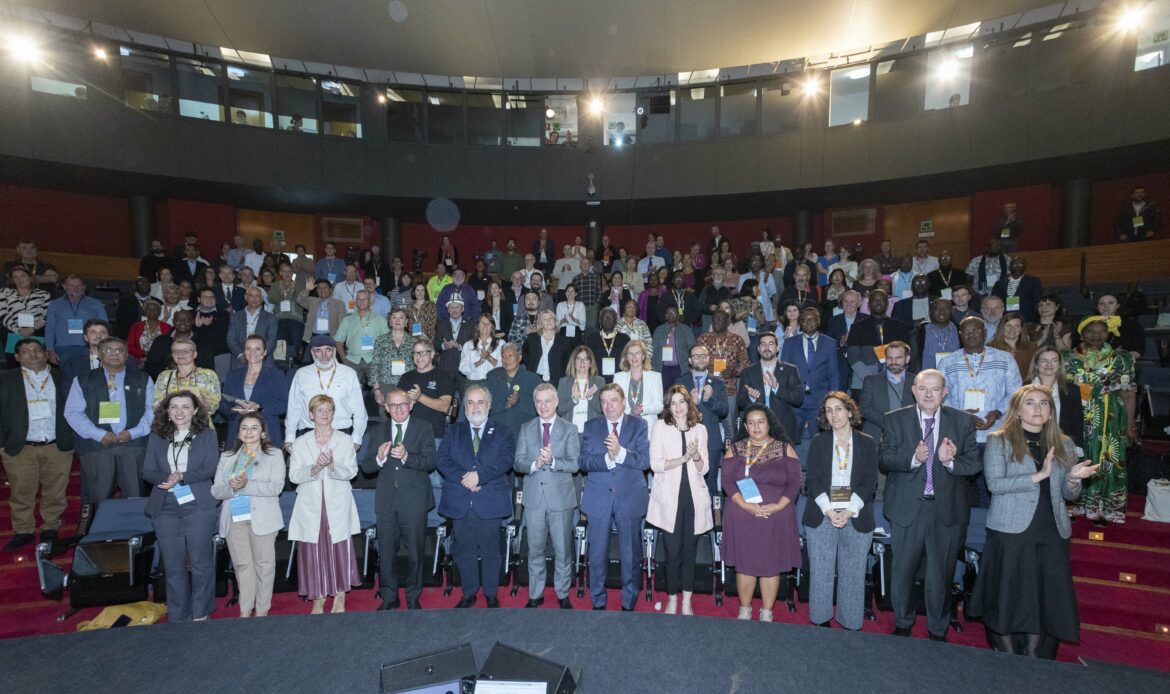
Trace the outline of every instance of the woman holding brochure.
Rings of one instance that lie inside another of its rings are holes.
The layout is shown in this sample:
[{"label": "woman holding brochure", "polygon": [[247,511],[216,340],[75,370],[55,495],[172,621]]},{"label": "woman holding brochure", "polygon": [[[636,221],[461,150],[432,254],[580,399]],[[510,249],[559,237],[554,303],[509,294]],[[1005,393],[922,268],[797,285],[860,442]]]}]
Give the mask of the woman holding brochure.
[{"label": "woman holding brochure", "polygon": [[780,575],[801,566],[801,559],[796,512],[796,502],[801,486],[801,469],[797,455],[771,411],[762,404],[752,404],[743,413],[743,430],[727,452],[721,471],[723,490],[731,495],[724,511],[723,560],[736,569],[736,585],[740,603],[738,619],[751,620],[752,602],[758,579],[762,602],[759,620],[771,622],[780,582]]}]

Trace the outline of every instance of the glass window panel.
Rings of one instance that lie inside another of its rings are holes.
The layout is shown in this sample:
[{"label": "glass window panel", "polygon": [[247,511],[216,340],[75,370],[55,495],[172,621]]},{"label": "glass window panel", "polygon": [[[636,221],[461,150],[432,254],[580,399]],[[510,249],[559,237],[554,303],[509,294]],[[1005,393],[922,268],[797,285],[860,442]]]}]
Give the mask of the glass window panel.
[{"label": "glass window panel", "polygon": [[270,128],[274,126],[272,114],[272,72],[230,65],[226,69],[228,80],[228,98],[234,124]]},{"label": "glass window panel", "polygon": [[76,45],[59,42],[30,65],[30,88],[35,92],[87,100],[88,96],[86,73],[87,62],[92,60],[92,56],[83,54]]},{"label": "glass window panel", "polygon": [[1086,80],[1096,50],[1088,38],[1079,32],[1081,28],[1072,23],[1056,24],[1046,31],[1038,32],[1039,41],[1033,41],[1033,53],[1031,62],[1030,89],[1033,93],[1062,88]]},{"label": "glass window panel", "polygon": [[386,98],[387,129],[389,140],[397,142],[425,142],[424,101],[424,93],[420,90],[416,90],[396,88],[386,90]]},{"label": "glass window panel", "polygon": [[763,134],[771,134],[795,132],[799,129],[799,109],[803,96],[801,82],[782,77],[776,80],[765,80],[761,87],[761,130]]},{"label": "glass window panel", "polygon": [[318,88],[315,79],[278,73],[275,77],[279,112],[278,127],[282,130],[315,134],[319,133],[320,127],[317,115]]},{"label": "glass window panel", "polygon": [[633,144],[638,141],[638,117],[635,111],[636,95],[632,93],[617,93],[608,95],[604,98],[603,115],[603,133],[605,145],[619,147]]},{"label": "glass window panel", "polygon": [[540,146],[543,136],[543,129],[545,120],[543,95],[528,95],[512,94],[507,96],[505,112],[506,130],[509,146]]},{"label": "glass window panel", "polygon": [[754,135],[756,131],[758,83],[752,82],[727,85],[721,87],[720,117],[720,137],[724,138]]},{"label": "glass window panel", "polygon": [[464,116],[463,112],[464,96],[462,92],[449,92],[427,91],[427,119],[428,141],[433,144],[461,144],[464,140]]},{"label": "glass window panel", "polygon": [[492,145],[497,146],[501,144],[503,129],[501,109],[503,95],[487,93],[467,93],[465,97],[467,125],[467,143],[474,145]]},{"label": "glass window panel", "polygon": [[996,103],[1003,100],[1024,95],[1027,91],[1028,77],[1028,66],[1032,50],[1033,37],[1030,33],[1013,40],[989,44],[980,50],[978,60],[974,61],[973,70],[974,77],[972,89],[975,99],[981,103]]},{"label": "glass window panel", "polygon": [[676,91],[671,90],[667,92],[643,93],[639,95],[639,105],[643,108],[643,113],[640,119],[639,140],[645,144],[666,143],[675,141],[675,121]]},{"label": "glass window panel", "polygon": [[1170,63],[1170,0],[1157,0],[1144,6],[1140,19],[1134,67],[1134,71],[1142,71],[1164,66]]},{"label": "glass window panel", "polygon": [[87,100],[87,87],[83,84],[34,75],[30,75],[30,86],[33,91],[46,94],[71,97],[83,100]]},{"label": "glass window panel", "polygon": [[186,58],[176,58],[175,63],[178,77],[179,111],[181,116],[218,121],[224,121],[224,106],[222,97],[221,78],[222,66],[218,63]]},{"label": "glass window panel", "polygon": [[336,136],[362,138],[360,114],[360,86],[356,84],[324,79],[321,83],[322,93],[322,118],[324,129],[324,134]]},{"label": "glass window panel", "polygon": [[945,109],[970,104],[970,96],[971,74],[974,50],[972,44],[931,51],[927,59],[927,74],[924,105],[925,110]]},{"label": "glass window panel", "polygon": [[174,96],[170,60],[167,55],[128,47],[120,47],[120,54],[125,104],[129,107],[147,111],[169,113],[173,112]]},{"label": "glass window panel", "polygon": [[[579,98],[575,95],[548,95],[546,99],[546,108],[544,130],[545,142],[549,145],[574,145],[578,142],[579,130],[578,117],[580,106]],[[551,118],[548,111],[552,113]]]},{"label": "glass window panel", "polygon": [[870,65],[834,69],[830,75],[829,122],[830,127],[867,121],[868,117],[870,72]]},{"label": "glass window panel", "polygon": [[687,141],[714,139],[716,130],[718,111],[718,88],[714,86],[681,88],[682,104],[680,119],[680,140]]},{"label": "glass window panel", "polygon": [[924,62],[920,56],[912,55],[879,62],[876,66],[873,104],[874,108],[873,120],[877,122],[894,122],[914,117],[919,113],[924,93]]}]

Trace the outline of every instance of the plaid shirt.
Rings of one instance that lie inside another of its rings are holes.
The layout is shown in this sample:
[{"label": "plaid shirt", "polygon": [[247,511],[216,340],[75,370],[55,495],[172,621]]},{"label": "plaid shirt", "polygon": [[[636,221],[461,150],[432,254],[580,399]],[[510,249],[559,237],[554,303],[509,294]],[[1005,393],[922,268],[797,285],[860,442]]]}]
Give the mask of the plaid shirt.
[{"label": "plaid shirt", "polygon": [[[735,395],[737,391],[736,387],[739,374],[749,364],[746,344],[741,337],[728,331],[721,340],[713,331],[702,334],[696,340],[696,344],[707,347],[710,354],[711,374],[720,376],[726,384],[726,395]],[[725,368],[720,372],[715,371],[714,366],[716,358],[726,360]]]},{"label": "plaid shirt", "polygon": [[583,303],[587,306],[595,306],[599,304],[601,293],[600,280],[598,275],[591,272],[578,275],[573,281],[573,285],[577,288],[577,300]]}]

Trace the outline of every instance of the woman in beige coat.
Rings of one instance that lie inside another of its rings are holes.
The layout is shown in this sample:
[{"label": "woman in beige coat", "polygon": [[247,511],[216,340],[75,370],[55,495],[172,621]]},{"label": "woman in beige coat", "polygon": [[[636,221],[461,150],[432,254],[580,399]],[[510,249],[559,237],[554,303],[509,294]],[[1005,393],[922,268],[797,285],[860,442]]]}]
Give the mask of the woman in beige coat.
[{"label": "woman in beige coat", "polygon": [[694,588],[698,537],[713,528],[711,502],[704,476],[708,469],[707,429],[700,425],[701,416],[685,386],[675,385],[668,390],[664,399],[667,405],[653,427],[650,438],[650,467],[654,475],[646,521],[661,529],[666,553],[667,614],[676,614],[679,609],[677,597],[680,586],[682,591],[682,615],[693,615],[691,599]]}]

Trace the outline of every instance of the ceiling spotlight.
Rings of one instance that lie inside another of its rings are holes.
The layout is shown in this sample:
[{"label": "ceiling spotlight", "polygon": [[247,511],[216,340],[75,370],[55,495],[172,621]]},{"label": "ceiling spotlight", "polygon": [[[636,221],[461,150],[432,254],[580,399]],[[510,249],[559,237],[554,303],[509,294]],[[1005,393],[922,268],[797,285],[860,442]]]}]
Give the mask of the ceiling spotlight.
[{"label": "ceiling spotlight", "polygon": [[855,126],[859,126],[862,124],[862,120],[859,118],[853,120],[852,124]]},{"label": "ceiling spotlight", "polygon": [[813,75],[806,79],[802,87],[804,95],[813,95],[819,92],[819,80],[817,76]]},{"label": "ceiling spotlight", "polygon": [[94,51],[94,55],[97,60],[103,61],[107,60],[108,56],[107,52],[104,48],[100,47],[95,47]]},{"label": "ceiling spotlight", "polygon": [[7,42],[9,51],[19,59],[25,62],[32,63],[39,61],[41,56],[40,49],[36,42],[31,38],[27,36],[13,36],[8,38]]},{"label": "ceiling spotlight", "polygon": [[546,109],[545,114],[547,119],[551,119],[555,118],[556,113],[551,107]]},{"label": "ceiling spotlight", "polygon": [[381,93],[380,92],[377,96],[377,100],[379,104],[385,104],[387,100],[385,94]]},{"label": "ceiling spotlight", "polygon": [[641,116],[645,114],[645,109],[643,106],[639,105],[636,109],[636,115]]},{"label": "ceiling spotlight", "polygon": [[1144,7],[1138,6],[1132,6],[1123,10],[1118,21],[1120,28],[1124,31],[1133,31],[1140,27]]},{"label": "ceiling spotlight", "polygon": [[604,107],[604,100],[599,97],[593,97],[590,102],[589,110],[593,114],[600,114]]}]

